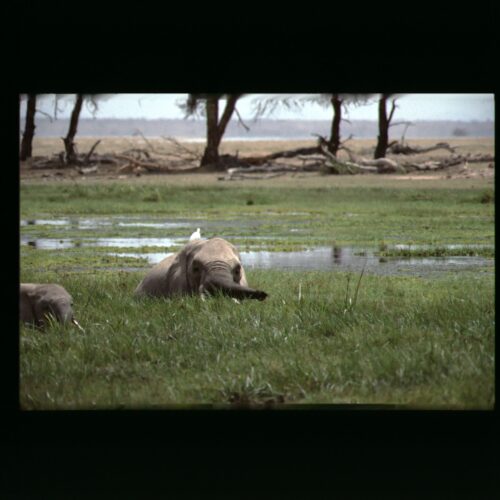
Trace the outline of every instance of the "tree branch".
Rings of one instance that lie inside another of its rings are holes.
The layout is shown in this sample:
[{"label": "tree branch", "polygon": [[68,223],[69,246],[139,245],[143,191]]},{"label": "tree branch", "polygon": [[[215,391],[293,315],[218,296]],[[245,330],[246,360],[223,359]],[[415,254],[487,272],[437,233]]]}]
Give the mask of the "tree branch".
[{"label": "tree branch", "polygon": [[226,105],[223,112],[222,116],[217,126],[218,139],[220,140],[222,137],[235,108],[237,101],[242,94],[229,94],[226,101]]},{"label": "tree branch", "polygon": [[144,135],[138,128],[134,133],[133,135],[139,135],[146,143],[152,152],[157,152],[154,147],[148,140]]},{"label": "tree branch", "polygon": [[246,130],[247,131],[251,130],[250,129],[243,121],[238,110],[235,105],[234,111],[237,117],[239,122]]},{"label": "tree branch", "polygon": [[180,151],[180,153],[172,152],[164,154],[170,154],[177,157],[182,157],[182,153],[189,156],[189,160],[193,161],[194,160],[201,160],[202,155],[188,148],[183,145],[177,140],[175,138],[162,136],[162,139],[166,140],[166,141],[171,143],[174,147]]},{"label": "tree branch", "polygon": [[39,109],[36,109],[35,112],[38,113],[39,113],[48,117],[51,124],[53,121],[53,119],[51,115],[50,114],[43,111]]},{"label": "tree branch", "polygon": [[97,140],[86,155],[84,159],[83,163],[86,164],[88,163],[91,156],[93,152],[97,146],[101,141],[100,139],[98,140]]},{"label": "tree branch", "polygon": [[389,127],[391,122],[391,121],[393,117],[395,110],[397,106],[396,105],[396,99],[393,99],[391,102],[391,110],[387,120]]}]

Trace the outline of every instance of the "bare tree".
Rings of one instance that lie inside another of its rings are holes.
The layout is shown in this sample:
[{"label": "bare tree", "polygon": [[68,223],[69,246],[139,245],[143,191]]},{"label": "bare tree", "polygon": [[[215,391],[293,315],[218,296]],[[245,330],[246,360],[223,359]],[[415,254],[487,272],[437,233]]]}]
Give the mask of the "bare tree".
[{"label": "bare tree", "polygon": [[341,147],[341,137],[340,130],[341,122],[343,119],[342,114],[349,104],[359,105],[366,104],[369,100],[370,94],[340,94],[321,94],[320,97],[323,97],[323,103],[327,100],[331,103],[333,110],[333,114],[330,137],[327,144],[327,148],[329,152],[336,156],[338,151]]},{"label": "bare tree", "polygon": [[331,102],[333,109],[333,115],[330,138],[327,145],[327,149],[336,157],[340,144],[340,124],[342,117],[342,109],[343,99],[337,94],[332,94],[330,102]]},{"label": "bare tree", "polygon": [[[187,117],[199,112],[204,113],[206,117],[206,146],[199,166],[210,165],[218,165],[219,161],[219,147],[227,126],[233,114],[236,110],[236,104],[238,100],[243,94],[189,94],[186,103],[179,105],[185,112]],[[225,97],[225,105],[222,113],[219,119],[219,101]]]},{"label": "bare tree", "polygon": [[396,99],[394,96],[391,100],[391,108],[389,114],[387,114],[387,101],[396,94],[382,93],[380,96],[378,106],[378,121],[379,133],[375,150],[374,157],[376,159],[385,157],[388,147],[390,146],[389,141],[389,129],[396,107]]},{"label": "bare tree", "polygon": [[45,115],[52,121],[53,117],[49,114],[39,108],[38,106],[41,100],[45,99],[50,94],[35,94],[33,93],[29,94],[19,94],[19,105],[25,99],[27,102],[25,118],[25,125],[22,138],[20,152],[20,160],[23,161],[32,157],[32,144],[35,133],[35,118],[37,113]]},{"label": "bare tree", "polygon": [[25,161],[32,156],[32,143],[35,131],[35,119],[37,98],[37,94],[27,94],[27,105],[24,130],[21,144],[20,153],[20,160]]},{"label": "bare tree", "polygon": [[76,163],[76,147],[74,143],[74,139],[76,135],[77,131],[78,123],[83,103],[84,98],[83,94],[76,94],[74,106],[71,114],[69,126],[67,134],[63,139],[66,155],[66,164]]},{"label": "bare tree", "polygon": [[[112,95],[110,94],[84,94],[78,93],[75,97],[73,108],[71,113],[68,131],[66,137],[62,138],[65,147],[66,161],[67,164],[72,164],[77,163],[77,151],[74,141],[77,131],[80,115],[84,102],[86,102],[89,109],[94,115],[98,109],[98,100],[106,99]],[[55,114],[57,110],[57,101],[60,96],[56,95]]]},{"label": "bare tree", "polygon": [[343,111],[345,111],[349,105],[361,105],[366,104],[369,100],[371,94],[339,93],[333,93],[331,94],[300,94],[267,96],[263,98],[257,98],[254,105],[255,117],[257,118],[266,114],[271,114],[281,107],[288,109],[302,109],[306,103],[312,103],[318,104],[324,107],[332,105],[333,114],[329,138],[325,144],[329,152],[336,157],[338,150],[342,148],[341,135],[340,131]]}]

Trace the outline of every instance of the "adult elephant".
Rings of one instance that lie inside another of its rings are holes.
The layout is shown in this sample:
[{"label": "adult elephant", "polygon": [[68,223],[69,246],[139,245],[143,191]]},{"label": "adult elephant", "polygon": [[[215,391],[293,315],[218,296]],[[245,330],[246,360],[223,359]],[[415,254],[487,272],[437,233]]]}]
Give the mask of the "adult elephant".
[{"label": "adult elephant", "polygon": [[135,290],[135,294],[139,296],[168,297],[175,295],[185,295],[200,294],[202,297],[219,292],[236,299],[243,299],[247,298],[263,300],[268,296],[267,292],[249,288],[239,254],[234,246],[226,240],[217,237],[206,240],[197,240],[190,242],[178,252],[164,259],[151,269]]}]

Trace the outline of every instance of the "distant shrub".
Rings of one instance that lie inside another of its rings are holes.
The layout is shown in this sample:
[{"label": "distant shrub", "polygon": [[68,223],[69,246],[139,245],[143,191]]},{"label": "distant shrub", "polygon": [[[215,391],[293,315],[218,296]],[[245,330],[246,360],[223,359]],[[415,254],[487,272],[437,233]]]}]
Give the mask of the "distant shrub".
[{"label": "distant shrub", "polygon": [[452,134],[453,136],[458,137],[463,137],[468,135],[467,130],[463,128],[458,128],[453,129]]}]

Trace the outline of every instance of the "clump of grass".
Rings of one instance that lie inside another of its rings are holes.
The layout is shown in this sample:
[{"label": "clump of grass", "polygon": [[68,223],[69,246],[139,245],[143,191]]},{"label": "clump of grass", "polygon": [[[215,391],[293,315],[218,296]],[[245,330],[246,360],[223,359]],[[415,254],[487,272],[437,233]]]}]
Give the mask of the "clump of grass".
[{"label": "clump of grass", "polygon": [[379,251],[376,255],[383,257],[452,257],[465,256],[478,257],[495,258],[495,248],[487,246],[483,247],[474,247],[468,246],[449,248],[451,247],[439,246],[431,247],[427,248],[423,247],[410,247],[406,248],[387,248],[383,251]]},{"label": "clump of grass", "polygon": [[153,191],[143,196],[142,201],[149,202],[160,202],[162,199],[161,195],[158,189],[154,189]]},{"label": "clump of grass", "polygon": [[488,189],[481,195],[480,199],[480,203],[484,204],[493,203],[494,203],[495,198],[493,189]]},{"label": "clump of grass", "polygon": [[356,305],[357,301],[358,294],[361,282],[365,270],[366,264],[366,260],[365,263],[360,274],[354,295],[354,298],[350,297],[349,292],[350,279],[351,275],[349,274],[347,275],[346,292],[344,303],[344,314],[348,313],[353,311]]}]

